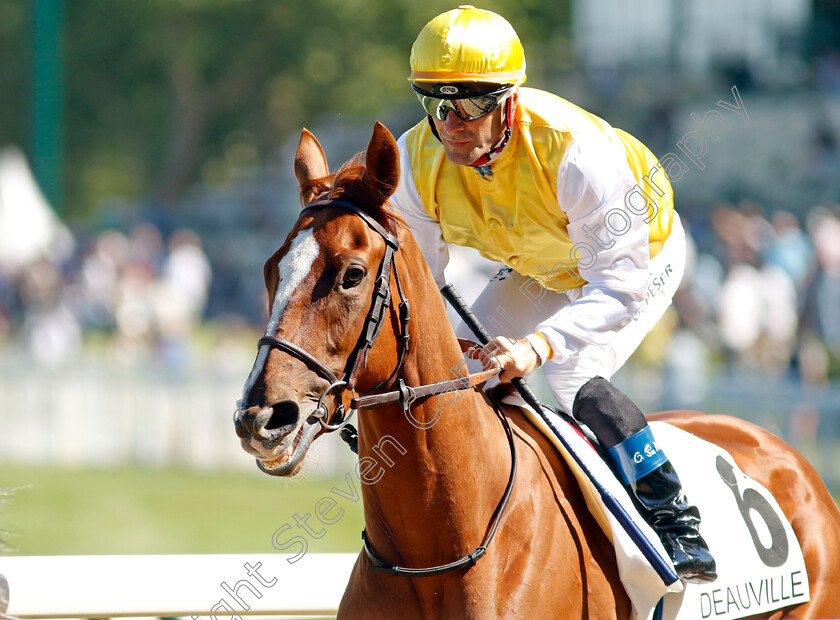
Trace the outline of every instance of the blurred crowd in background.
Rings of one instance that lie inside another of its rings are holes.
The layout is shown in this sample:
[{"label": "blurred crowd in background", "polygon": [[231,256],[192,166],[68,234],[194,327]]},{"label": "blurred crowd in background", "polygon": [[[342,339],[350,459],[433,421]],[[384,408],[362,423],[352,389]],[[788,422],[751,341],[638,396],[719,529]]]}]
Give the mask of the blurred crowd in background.
[{"label": "blurred crowd in background", "polygon": [[[674,302],[679,326],[690,330],[711,358],[725,367],[758,367],[775,377],[790,372],[803,381],[817,383],[826,381],[830,375],[837,376],[840,347],[840,210],[837,206],[816,206],[807,212],[803,222],[789,211],[779,210],[769,213],[758,203],[743,200],[737,205],[723,204],[712,207],[707,218],[700,219],[696,214],[688,218],[688,227],[693,239],[686,276]],[[687,357],[690,350],[682,340],[679,347]]]},{"label": "blurred crowd in background", "polygon": [[[228,423],[268,317],[262,265],[282,243],[300,208],[291,164],[302,126],[317,134],[334,169],[367,144],[375,119],[399,135],[423,117],[406,80],[410,45],[427,19],[453,7],[447,0],[417,2],[365,1],[365,9],[329,0],[263,3],[0,0],[0,196],[0,454],[11,460],[42,463],[241,464],[250,468]],[[672,307],[614,379],[646,412],[674,408],[730,413],[759,423],[786,438],[811,458],[828,484],[840,487],[840,340],[840,5],[834,0],[705,0],[629,3],[612,0],[534,1],[490,0],[482,7],[502,13],[517,29],[528,53],[528,85],[556,93],[638,137],[658,156],[681,155],[689,135],[699,151],[673,181],[676,207],[690,235],[687,271]],[[469,301],[495,270],[456,250],[446,275]]]},{"label": "blurred crowd in background", "polygon": [[[0,99],[10,112],[0,122],[0,144],[22,144],[44,194],[40,199],[72,228],[75,246],[70,253],[7,270],[0,259],[0,357],[25,352],[45,367],[63,367],[91,353],[126,366],[159,363],[166,368],[184,368],[197,361],[196,342],[211,348],[239,337],[250,357],[267,312],[261,264],[281,244],[298,208],[289,154],[303,125],[317,130],[334,167],[366,143],[373,119],[381,119],[397,135],[417,121],[420,112],[405,82],[408,49],[420,26],[433,14],[451,7],[437,0],[427,6],[377,1],[366,12],[338,11],[330,2],[258,4],[198,3],[122,4],[91,0],[66,4],[67,12],[53,15],[45,3],[0,0],[0,49],[12,60],[0,68]],[[751,368],[805,382],[822,382],[840,376],[840,178],[840,9],[826,0],[672,2],[667,11],[605,0],[559,3],[495,2],[490,5],[516,23],[529,51],[529,84],[556,92],[635,134],[660,156],[700,129],[697,119],[738,90],[744,101],[743,118],[707,129],[709,155],[675,184],[676,204],[693,239],[689,268],[673,309],[630,364],[661,368],[680,367],[695,377],[714,369]],[[66,90],[64,109],[55,111],[51,149],[40,150],[20,120],[38,111],[38,95],[52,101]],[[36,25],[50,16],[65,48],[65,65],[51,55],[29,58],[25,51],[39,41]],[[22,211],[0,179],[0,215]],[[30,75],[52,78],[46,91],[24,88]],[[0,218],[0,256],[10,237]],[[44,153],[67,159],[64,173]],[[38,60],[54,73],[34,72]]]},{"label": "blurred crowd in background", "polygon": [[82,355],[86,335],[106,337],[110,360],[126,364],[154,361],[174,368],[187,363],[195,331],[204,318],[212,274],[211,266],[198,234],[188,229],[178,229],[166,238],[154,224],[144,223],[135,226],[127,234],[114,229],[107,230],[96,236],[62,265],[43,258],[11,278],[0,273],[0,331],[6,339],[17,339],[40,365],[55,367],[72,363]]},{"label": "blurred crowd in background", "polygon": [[[676,347],[681,363],[723,367],[751,367],[778,376],[791,373],[793,378],[819,384],[840,373],[840,206],[813,206],[802,219],[784,209],[770,212],[756,202],[712,205],[707,211],[682,214],[691,237],[687,273],[671,312],[633,362],[661,366],[669,347]],[[81,243],[71,257],[59,265],[43,258],[14,277],[0,273],[0,334],[6,343],[17,341],[42,365],[55,366],[70,363],[84,352],[86,339],[97,344],[107,343],[110,358],[125,365],[154,362],[177,368],[189,363],[191,347],[202,323],[220,322],[246,324],[247,346],[265,323],[265,293],[253,286],[249,299],[229,299],[225,291],[243,290],[236,282],[246,276],[222,265],[216,271],[198,233],[185,228],[165,232],[154,223],[140,222],[125,232],[110,228]],[[470,274],[470,265],[460,265],[457,272]],[[238,302],[243,312],[233,317]],[[278,232],[275,247],[283,241]],[[261,312],[247,311],[256,305]]]}]

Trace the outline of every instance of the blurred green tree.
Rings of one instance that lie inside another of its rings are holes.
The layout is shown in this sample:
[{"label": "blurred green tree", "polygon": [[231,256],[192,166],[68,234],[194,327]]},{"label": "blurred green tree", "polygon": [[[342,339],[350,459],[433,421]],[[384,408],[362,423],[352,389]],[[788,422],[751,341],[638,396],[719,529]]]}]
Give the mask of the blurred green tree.
[{"label": "blurred green tree", "polygon": [[[282,140],[327,115],[377,115],[412,96],[406,82],[410,45],[423,24],[438,13],[454,7],[453,2],[395,0],[67,0],[66,8],[65,212],[76,218],[94,215],[102,200],[113,195],[175,207],[188,186],[198,181],[223,182],[243,168],[260,164]],[[13,142],[29,148],[31,0],[0,0],[0,130],[0,144]],[[481,4],[506,16],[517,27],[529,53],[529,77],[537,74],[541,65],[540,51],[550,50],[552,38],[566,34],[570,1],[500,0]]]},{"label": "blurred green tree", "polygon": [[28,143],[29,118],[27,98],[30,60],[30,51],[27,22],[27,9],[25,0],[0,0],[0,147],[10,143],[22,146]]}]

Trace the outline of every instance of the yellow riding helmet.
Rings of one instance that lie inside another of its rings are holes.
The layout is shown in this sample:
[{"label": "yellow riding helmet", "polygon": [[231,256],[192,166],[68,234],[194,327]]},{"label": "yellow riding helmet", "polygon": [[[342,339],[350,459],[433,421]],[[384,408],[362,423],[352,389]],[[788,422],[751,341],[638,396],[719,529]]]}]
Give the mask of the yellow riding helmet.
[{"label": "yellow riding helmet", "polygon": [[523,47],[511,24],[498,14],[469,5],[463,5],[439,15],[426,24],[413,44],[410,57],[411,81],[424,83],[481,82],[499,84],[521,84],[525,77],[525,61]]}]

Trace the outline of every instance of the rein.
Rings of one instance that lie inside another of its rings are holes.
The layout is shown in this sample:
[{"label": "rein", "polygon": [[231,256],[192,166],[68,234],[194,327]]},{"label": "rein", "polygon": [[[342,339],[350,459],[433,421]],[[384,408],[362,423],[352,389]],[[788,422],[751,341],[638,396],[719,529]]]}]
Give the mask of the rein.
[{"label": "rein", "polygon": [[454,391],[470,389],[485,382],[499,374],[499,369],[495,368],[491,370],[474,373],[467,376],[417,387],[407,386],[401,378],[398,383],[398,389],[390,392],[362,396],[355,398],[351,401],[351,409],[355,410],[362,409],[374,409],[391,404],[399,403],[405,412],[413,402],[419,399]]},{"label": "rein", "polygon": [[[383,393],[362,395],[352,399],[350,413],[345,415],[343,403],[339,397],[343,390],[353,390],[358,372],[367,359],[369,351],[380,332],[385,318],[385,309],[391,305],[390,274],[393,269],[399,300],[399,351],[397,363],[390,376],[369,390],[373,391],[391,383],[399,372],[409,347],[410,305],[403,292],[394,258],[399,246],[397,238],[367,213],[351,202],[342,200],[319,200],[306,205],[301,211],[318,208],[335,207],[346,209],[357,215],[385,241],[386,249],[376,279],[371,307],[360,337],[341,378],[333,371],[305,349],[285,339],[266,335],[259,340],[258,345],[277,348],[297,358],[330,383],[319,398],[317,407],[310,417],[316,417],[326,433],[347,428],[353,411],[378,408],[398,402],[406,414],[416,400],[448,392],[473,388],[500,374],[500,367],[466,376],[417,387],[409,387],[400,378],[397,390]],[[481,544],[468,554],[448,564],[425,568],[412,568],[389,565],[376,556],[364,530],[362,534],[364,551],[371,564],[368,569],[398,575],[415,577],[436,576],[474,565],[486,552],[487,547],[493,538],[512,493],[517,467],[517,455],[513,432],[510,423],[500,405],[490,398],[495,412],[501,417],[511,452],[511,472],[503,495],[493,514],[490,528]],[[323,399],[335,389],[337,404],[329,416]]]}]

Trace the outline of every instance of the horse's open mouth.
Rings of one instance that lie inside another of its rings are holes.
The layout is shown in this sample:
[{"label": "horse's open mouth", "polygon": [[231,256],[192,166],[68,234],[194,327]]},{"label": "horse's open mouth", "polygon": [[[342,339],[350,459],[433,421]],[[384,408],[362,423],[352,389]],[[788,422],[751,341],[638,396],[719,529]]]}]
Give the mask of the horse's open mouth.
[{"label": "horse's open mouth", "polygon": [[320,424],[314,420],[307,419],[303,422],[286,447],[283,451],[268,458],[257,458],[256,463],[260,470],[270,475],[277,476],[290,476],[296,474],[302,466],[304,457],[309,447],[321,429]]}]

